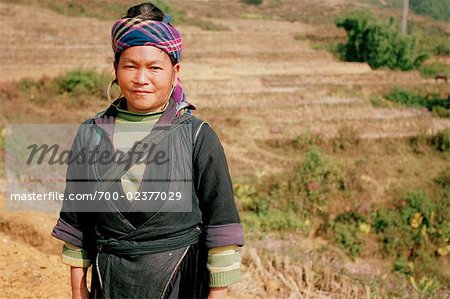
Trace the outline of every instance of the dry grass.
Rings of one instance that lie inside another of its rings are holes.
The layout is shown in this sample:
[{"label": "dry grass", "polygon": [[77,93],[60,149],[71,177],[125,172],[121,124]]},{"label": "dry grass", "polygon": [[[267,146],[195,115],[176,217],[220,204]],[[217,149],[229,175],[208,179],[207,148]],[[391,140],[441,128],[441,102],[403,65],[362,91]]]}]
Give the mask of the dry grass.
[{"label": "dry grass", "polygon": [[[338,298],[348,299],[353,298],[420,298],[412,286],[405,282],[396,274],[389,274],[385,272],[388,268],[378,262],[374,263],[368,259],[356,263],[352,262],[352,266],[345,266],[346,262],[340,259],[338,252],[322,252],[317,256],[310,256],[308,260],[300,261],[294,261],[286,255],[282,255],[262,249],[247,248],[242,251],[243,274],[243,282],[237,284],[232,287],[230,293],[230,298]],[[430,298],[444,298],[450,295],[446,290],[440,290]]]}]

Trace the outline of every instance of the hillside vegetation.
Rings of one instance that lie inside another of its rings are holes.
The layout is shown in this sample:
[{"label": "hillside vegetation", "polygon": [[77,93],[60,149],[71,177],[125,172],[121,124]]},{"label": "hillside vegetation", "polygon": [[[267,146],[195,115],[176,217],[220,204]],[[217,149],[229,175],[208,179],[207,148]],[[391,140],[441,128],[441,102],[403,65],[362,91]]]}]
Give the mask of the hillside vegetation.
[{"label": "hillside vegetation", "polygon": [[[450,152],[449,83],[434,80],[434,75],[450,66],[443,41],[450,28],[435,21],[412,14],[413,30],[432,41],[419,43],[413,60],[425,51],[430,57],[418,70],[402,71],[381,67],[373,70],[365,61],[347,62],[335,58],[337,44],[347,42],[346,31],[336,26],[335,19],[344,17],[354,9],[366,8],[382,23],[391,16],[398,17],[398,7],[373,5],[366,1],[337,1],[265,0],[256,5],[238,1],[196,1],[168,0],[162,6],[178,18],[185,46],[181,77],[189,100],[198,107],[194,113],[212,126],[223,143],[231,171],[236,200],[246,232],[247,244],[243,250],[243,281],[231,287],[231,298],[445,298],[450,296],[448,256],[449,252]],[[0,157],[3,162],[5,146],[5,126],[11,123],[79,123],[107,107],[106,86],[113,77],[109,36],[111,21],[123,12],[128,2],[119,0],[103,2],[91,1],[59,1],[60,8],[54,8],[55,2],[42,0],[0,1],[1,8],[8,11],[0,21],[6,43],[0,44],[0,63],[6,71],[0,74]],[[66,298],[70,293],[68,271],[59,261],[60,243],[48,235],[58,216],[32,212],[13,213],[0,208],[0,261],[4,266],[0,273],[0,287],[7,298],[43,297]],[[32,18],[34,26],[18,21]],[[0,172],[4,177],[4,165],[0,165]]]}]

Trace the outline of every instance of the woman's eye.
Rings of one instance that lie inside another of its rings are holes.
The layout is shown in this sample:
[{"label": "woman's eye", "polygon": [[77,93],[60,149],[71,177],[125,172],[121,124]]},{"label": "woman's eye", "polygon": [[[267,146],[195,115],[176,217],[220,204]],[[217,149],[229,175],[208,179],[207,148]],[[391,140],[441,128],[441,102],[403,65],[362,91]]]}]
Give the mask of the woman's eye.
[{"label": "woman's eye", "polygon": [[132,69],[136,67],[133,65],[125,65],[124,67],[127,69]]},{"label": "woman's eye", "polygon": [[162,68],[157,66],[152,66],[151,69],[154,70],[162,70]]}]

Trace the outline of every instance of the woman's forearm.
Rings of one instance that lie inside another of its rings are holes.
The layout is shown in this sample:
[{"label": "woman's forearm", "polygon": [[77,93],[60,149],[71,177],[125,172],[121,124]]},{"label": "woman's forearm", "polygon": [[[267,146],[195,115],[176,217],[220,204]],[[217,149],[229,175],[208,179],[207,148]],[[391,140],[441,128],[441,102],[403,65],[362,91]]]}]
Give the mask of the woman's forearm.
[{"label": "woman's forearm", "polygon": [[226,287],[219,287],[217,288],[210,288],[210,292],[208,298],[209,299],[226,299],[227,295],[228,288]]},{"label": "woman's forearm", "polygon": [[89,293],[87,288],[86,281],[87,269],[89,268],[76,267],[70,266],[71,277],[72,299],[88,299],[89,297]]}]

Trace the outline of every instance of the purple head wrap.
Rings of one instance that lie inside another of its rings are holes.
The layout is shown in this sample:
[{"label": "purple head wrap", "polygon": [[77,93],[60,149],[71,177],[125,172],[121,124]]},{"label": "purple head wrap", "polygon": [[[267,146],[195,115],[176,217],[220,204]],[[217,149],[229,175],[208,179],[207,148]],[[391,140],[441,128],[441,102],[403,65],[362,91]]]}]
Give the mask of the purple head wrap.
[{"label": "purple head wrap", "polygon": [[[172,61],[176,63],[180,61],[182,54],[182,43],[181,34],[169,23],[166,17],[163,22],[136,18],[123,18],[116,21],[112,27],[111,35],[112,39],[112,48],[114,52],[116,61],[118,61],[121,53],[129,47],[138,46],[154,46],[168,54]],[[189,106],[194,107],[187,102],[185,94],[182,87],[179,77],[177,83],[172,93],[171,97],[177,104],[177,110]]]}]

